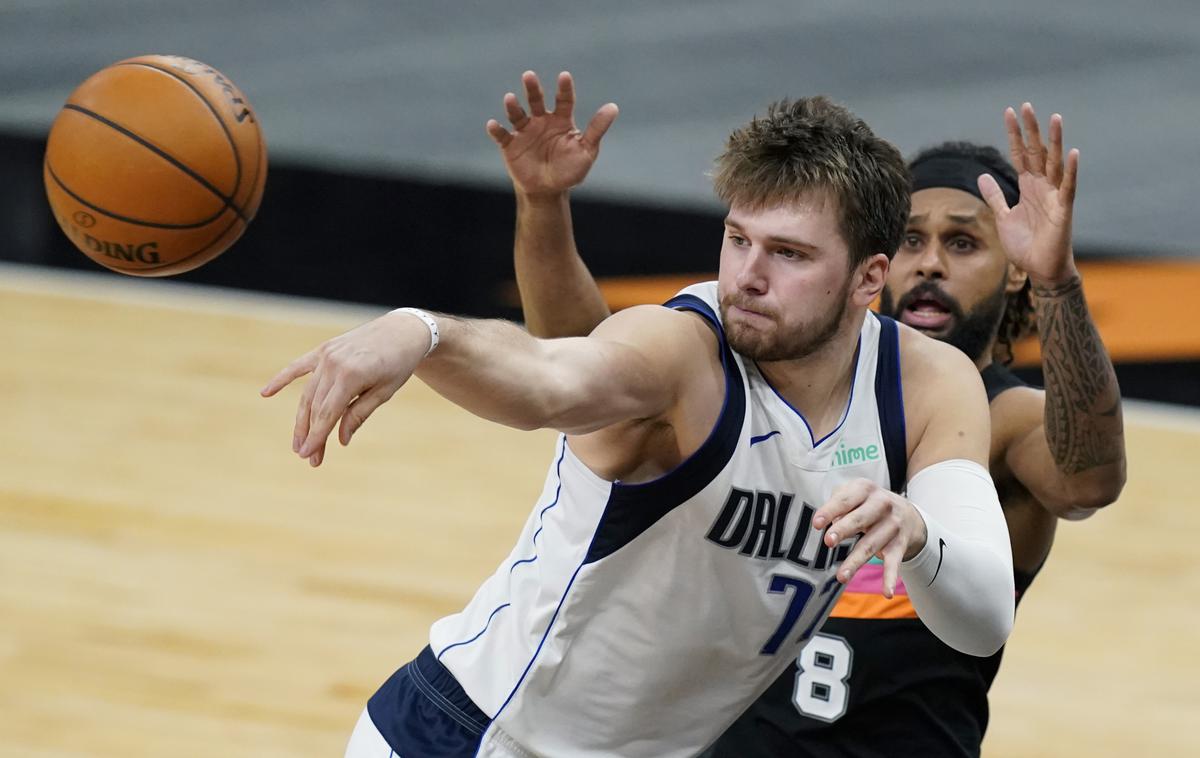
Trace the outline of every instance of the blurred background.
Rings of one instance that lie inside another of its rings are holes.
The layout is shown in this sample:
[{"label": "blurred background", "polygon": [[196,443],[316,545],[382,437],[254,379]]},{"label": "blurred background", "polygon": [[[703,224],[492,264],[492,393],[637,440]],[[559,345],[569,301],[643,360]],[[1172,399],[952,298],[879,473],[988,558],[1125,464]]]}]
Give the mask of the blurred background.
[{"label": "blurred background", "polygon": [[[1064,115],[1066,144],[1081,148],[1081,181],[1076,214],[1077,253],[1084,261],[1149,264],[1108,269],[1090,294],[1129,395],[1199,403],[1200,330],[1171,330],[1184,302],[1160,293],[1195,288],[1195,166],[1200,165],[1200,131],[1188,127],[1200,114],[1200,10],[1191,0],[1156,0],[1133,7],[1114,0],[1066,0],[1051,6],[1031,0],[989,5],[923,0],[900,9],[862,2],[631,2],[549,4],[537,2],[207,2],[0,0],[0,149],[6,180],[0,190],[1,259],[94,270],[58,232],[39,189],[45,132],[72,88],[93,72],[124,57],[157,52],[186,55],[216,66],[248,93],[263,125],[271,156],[268,190],[258,217],[236,250],[181,280],[377,304],[409,303],[478,315],[517,315],[509,254],[513,209],[504,168],[482,126],[489,117],[503,118],[502,93],[519,89],[522,70],[537,70],[550,90],[558,70],[572,70],[578,85],[580,122],[610,99],[622,108],[597,165],[575,200],[580,249],[598,277],[704,273],[714,270],[719,214],[706,173],[727,134],[775,98],[825,93],[846,104],[908,154],[949,138],[1004,145],[1001,111],[1029,99],[1045,120],[1056,110]],[[616,286],[614,301],[647,295]],[[651,294],[671,294],[672,279]]]},{"label": "blurred background", "polygon": [[[855,0],[823,1],[501,2],[145,0],[0,0],[0,253],[6,344],[21,342],[35,354],[48,344],[28,335],[29,319],[53,317],[23,299],[66,271],[75,297],[118,290],[179,300],[179,283],[216,285],[199,296],[235,314],[253,309],[229,290],[354,303],[370,314],[385,306],[412,305],[470,314],[519,318],[511,261],[513,204],[502,161],[483,128],[487,118],[503,119],[502,95],[520,89],[521,72],[533,68],[550,91],[557,71],[575,73],[581,126],[603,102],[618,102],[621,112],[586,183],[575,195],[576,234],[583,254],[615,307],[656,300],[715,270],[722,216],[705,174],[728,133],[779,97],[826,94],[849,107],[907,154],[951,138],[1005,146],[1001,110],[1031,100],[1043,120],[1062,112],[1067,145],[1082,150],[1074,235],[1090,302],[1127,397],[1176,404],[1153,408],[1155,423],[1195,428],[1185,405],[1200,405],[1200,332],[1192,308],[1200,282],[1200,247],[1196,241],[1196,171],[1200,158],[1200,6],[1195,1],[1019,0],[987,5],[950,0],[915,0],[901,5]],[[42,154],[50,124],[75,85],[111,62],[152,52],[185,55],[216,67],[247,93],[262,124],[272,160],[262,208],[241,242],[210,264],[167,282],[122,282],[78,253],[54,223],[42,187]],[[8,376],[0,403],[30,426],[11,426],[0,441],[9,527],[37,511],[11,505],[19,474],[75,476],[51,465],[58,443],[33,454],[23,432],[44,426],[41,410],[57,402],[32,374]],[[1027,692],[1059,682],[1066,700],[1071,674],[1044,675],[1056,656],[1058,642],[1002,668],[996,723],[1011,754],[1036,754],[1020,730],[1030,717],[1066,740],[1082,727],[1041,708],[1015,712]],[[1178,638],[1180,680],[1164,682],[1172,703],[1195,703],[1196,652]],[[20,698],[5,689],[5,664],[30,663],[0,614],[0,698]],[[1146,585],[1169,583],[1190,598],[1200,586],[1194,571],[1170,568],[1137,574]],[[349,727],[374,678],[342,689],[347,712],[329,721]],[[1097,667],[1124,653],[1111,627],[1093,649]],[[1086,575],[1047,605],[1066,624],[1078,611],[1069,602]],[[1093,697],[1078,708],[1092,730],[1105,723],[1103,702]],[[1161,551],[1150,539],[1107,567],[1118,574],[1129,561]],[[1186,468],[1200,453],[1189,431],[1172,450]],[[445,591],[453,608],[483,574],[469,572],[461,587]],[[1037,379],[1036,352],[1025,348],[1020,359],[1026,376]],[[1183,507],[1195,500],[1190,489],[1155,496]],[[285,355],[272,354],[253,376],[263,380]],[[331,336],[326,328],[286,343],[305,350],[305,338]],[[1119,734],[1134,745],[1139,714]],[[60,747],[43,754],[91,754],[86,747]],[[289,315],[320,309],[295,299]],[[288,422],[272,421],[274,436],[282,439]],[[414,621],[414,640],[434,616]],[[84,328],[92,317],[84,310],[72,323]],[[28,740],[10,754],[35,754]]]}]

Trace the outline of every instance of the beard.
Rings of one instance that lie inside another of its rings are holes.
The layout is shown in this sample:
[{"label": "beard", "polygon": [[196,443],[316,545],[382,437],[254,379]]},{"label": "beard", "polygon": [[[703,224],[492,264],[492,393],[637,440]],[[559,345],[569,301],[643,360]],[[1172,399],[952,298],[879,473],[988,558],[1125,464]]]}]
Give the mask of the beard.
[{"label": "beard", "polygon": [[[847,309],[850,293],[846,287],[832,307],[812,321],[788,333],[782,333],[778,326],[779,322],[778,313],[763,311],[759,305],[749,302],[737,293],[722,298],[720,303],[721,317],[729,346],[738,353],[757,362],[797,360],[811,355],[828,343],[838,331]],[[775,322],[776,328],[770,331],[765,331],[740,322],[730,323],[728,310],[732,305],[759,313]]]},{"label": "beard", "polygon": [[884,287],[880,302],[880,312],[897,320],[912,303],[924,299],[932,299],[944,306],[951,315],[951,329],[944,334],[926,333],[930,336],[958,348],[975,362],[989,350],[998,330],[1006,305],[1005,279],[1001,279],[998,289],[965,313],[960,303],[943,291],[936,282],[926,281],[903,295],[898,303],[894,302],[890,288]]}]

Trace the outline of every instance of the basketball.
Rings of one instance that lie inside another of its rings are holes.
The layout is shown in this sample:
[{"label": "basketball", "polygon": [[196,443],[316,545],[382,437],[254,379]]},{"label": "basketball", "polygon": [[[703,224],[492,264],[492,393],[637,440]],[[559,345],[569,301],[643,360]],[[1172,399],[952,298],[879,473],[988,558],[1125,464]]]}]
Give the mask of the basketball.
[{"label": "basketball", "polygon": [[122,60],[92,75],[72,93],[54,121],[48,137],[43,170],[45,187],[55,219],[74,244],[93,261],[120,273],[138,276],[166,276],[189,271],[219,256],[241,236],[260,205],[267,173],[266,151],[258,120],[245,95],[217,70],[197,61],[177,56],[151,55]]}]

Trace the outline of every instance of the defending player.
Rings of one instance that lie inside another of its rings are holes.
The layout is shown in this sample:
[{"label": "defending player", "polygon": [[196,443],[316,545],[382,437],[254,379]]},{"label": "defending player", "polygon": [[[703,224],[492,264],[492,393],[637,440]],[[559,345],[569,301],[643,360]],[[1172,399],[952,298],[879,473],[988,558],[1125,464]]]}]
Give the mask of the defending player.
[{"label": "defending player", "polygon": [[[1051,117],[1048,149],[1042,146],[1035,113],[1028,104],[1022,108],[1026,139],[1011,109],[1005,116],[1016,173],[994,149],[953,142],[920,154],[910,165],[914,176],[911,217],[898,253],[891,262],[880,310],[964,351],[982,372],[992,414],[991,470],[999,488],[1012,543],[1017,592],[1024,593],[1048,555],[1058,518],[1082,518],[1117,498],[1124,481],[1124,454],[1119,393],[1112,368],[1088,313],[1071,252],[1071,221],[1078,153],[1063,159],[1061,118]],[[962,654],[941,643],[918,619],[904,594],[889,599],[881,593],[877,564],[859,572],[825,624],[793,665],[715,746],[713,756],[978,756],[988,717],[986,694],[999,666],[1000,652],[984,659]],[[599,141],[617,114],[613,104],[602,107],[583,135],[572,124],[573,83],[561,74],[555,111],[546,112],[538,79],[528,72],[523,78],[531,110],[527,115],[510,92],[505,101],[513,133],[490,121],[487,129],[500,146],[516,190],[519,209],[515,264],[528,326],[532,333],[552,337],[586,332],[609,312],[574,247],[566,191],[583,180],[598,153]],[[1036,309],[1047,384],[1045,392],[1027,387],[994,358],[1025,332]]]},{"label": "defending player", "polygon": [[[732,136],[714,183],[729,207],[718,282],[694,285],[669,305],[633,308],[607,319],[587,337],[541,341],[506,322],[469,320],[409,311],[389,314],[329,342],[293,362],[263,389],[266,396],[311,371],[300,402],[294,438],[296,452],[318,465],[335,424],[342,443],[414,373],[445,396],[482,417],[521,428],[548,427],[563,430],[542,495],[513,551],[462,612],[434,624],[427,649],[389,679],[371,700],[347,751],[350,756],[692,756],[704,748],[787,667],[861,565],[880,554],[888,588],[902,576],[921,618],[950,645],[974,655],[992,654],[1006,639],[1014,611],[1011,556],[996,493],[985,468],[990,428],[979,374],[960,352],[868,311],[908,217],[908,174],[897,151],[846,110],[816,97],[776,106]],[[848,466],[834,463],[835,451],[845,442],[871,451]],[[908,499],[893,493],[908,471]]]}]

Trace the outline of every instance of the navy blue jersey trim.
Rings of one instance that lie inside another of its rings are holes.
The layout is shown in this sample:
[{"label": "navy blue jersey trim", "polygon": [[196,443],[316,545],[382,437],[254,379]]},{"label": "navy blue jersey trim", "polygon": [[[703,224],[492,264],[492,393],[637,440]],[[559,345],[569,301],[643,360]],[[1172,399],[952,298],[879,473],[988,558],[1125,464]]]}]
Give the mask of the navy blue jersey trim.
[{"label": "navy blue jersey trim", "polygon": [[698,450],[671,471],[658,479],[638,484],[614,483],[607,503],[584,563],[595,562],[615,552],[644,532],[673,509],[696,495],[727,465],[738,444],[746,409],[745,387],[738,363],[727,343],[719,318],[702,299],[690,295],[681,295],[667,302],[666,306],[695,312],[708,320],[717,336],[725,378],[725,396],[719,417],[708,437]]},{"label": "navy blue jersey trim", "polygon": [[723,327],[718,316],[704,300],[694,295],[677,295],[664,303],[663,307],[681,310],[689,310],[695,312],[705,318],[710,324],[717,336],[722,349],[726,347],[726,342]]},{"label": "navy blue jersey trim", "polygon": [[878,343],[875,383],[875,393],[882,435],[892,491],[900,493],[907,483],[907,453],[906,432],[900,364],[899,331],[895,321],[885,316],[876,316],[881,328]]}]

